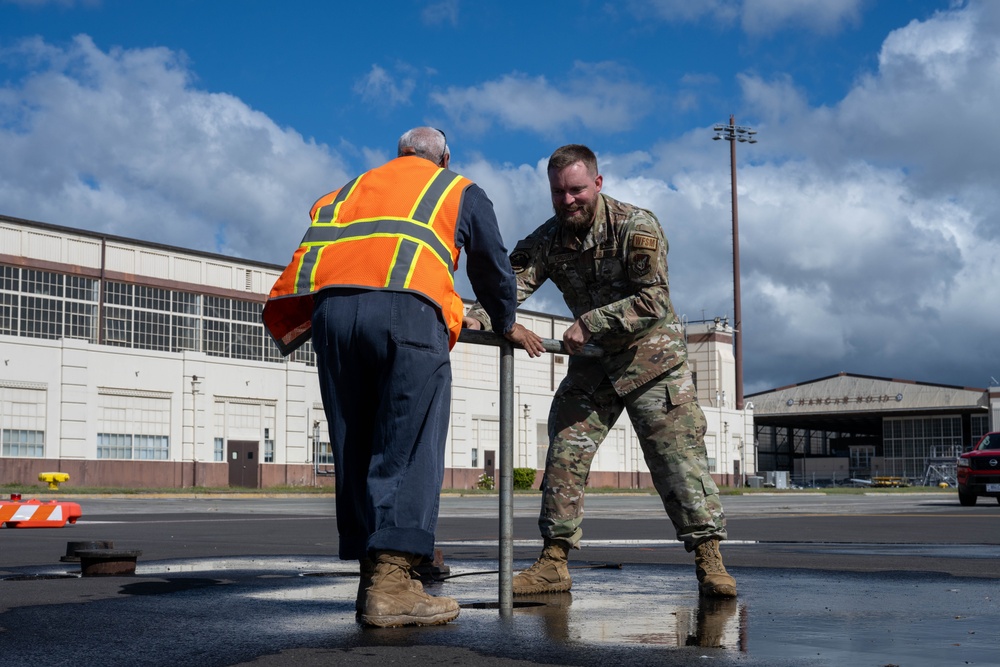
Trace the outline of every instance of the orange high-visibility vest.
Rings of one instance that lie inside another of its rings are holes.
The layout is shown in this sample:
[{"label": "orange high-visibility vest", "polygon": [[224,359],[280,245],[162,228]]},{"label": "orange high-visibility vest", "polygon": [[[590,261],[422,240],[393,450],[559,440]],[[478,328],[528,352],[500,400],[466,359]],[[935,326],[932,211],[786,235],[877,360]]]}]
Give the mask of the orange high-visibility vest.
[{"label": "orange high-visibility vest", "polygon": [[410,292],[421,294],[439,307],[450,334],[450,346],[454,346],[461,329],[463,305],[453,286],[459,255],[455,240],[463,193],[473,182],[426,159],[406,155],[359,176],[345,186],[320,198],[311,208],[312,223],[290,262],[273,286],[263,312],[263,322],[283,355],[288,355],[310,338],[315,293],[329,286]]}]

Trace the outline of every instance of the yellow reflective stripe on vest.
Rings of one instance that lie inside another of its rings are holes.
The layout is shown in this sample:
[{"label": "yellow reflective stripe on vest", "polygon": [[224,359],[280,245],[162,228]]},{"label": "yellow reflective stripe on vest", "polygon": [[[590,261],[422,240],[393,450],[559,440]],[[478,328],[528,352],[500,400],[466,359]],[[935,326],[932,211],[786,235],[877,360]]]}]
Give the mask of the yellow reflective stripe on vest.
[{"label": "yellow reflective stripe on vest", "polygon": [[319,256],[324,246],[320,245],[315,245],[308,248],[302,256],[296,275],[295,288],[295,293],[302,294],[310,293],[314,291],[314,275],[318,264]]},{"label": "yellow reflective stripe on vest", "polygon": [[364,175],[364,173],[351,181],[341,188],[333,201],[317,210],[313,223],[335,223],[337,215],[339,211],[339,207],[349,196],[353,192]]},{"label": "yellow reflective stripe on vest", "polygon": [[414,260],[419,251],[420,247],[416,242],[401,237],[397,246],[386,282],[384,286],[391,289],[404,289],[408,287],[412,272],[416,264]]},{"label": "yellow reflective stripe on vest", "polygon": [[446,195],[461,177],[456,174],[451,174],[452,178],[448,178],[450,173],[441,168],[425,187],[415,203],[409,217],[415,221],[426,224],[430,222],[444,200]]}]

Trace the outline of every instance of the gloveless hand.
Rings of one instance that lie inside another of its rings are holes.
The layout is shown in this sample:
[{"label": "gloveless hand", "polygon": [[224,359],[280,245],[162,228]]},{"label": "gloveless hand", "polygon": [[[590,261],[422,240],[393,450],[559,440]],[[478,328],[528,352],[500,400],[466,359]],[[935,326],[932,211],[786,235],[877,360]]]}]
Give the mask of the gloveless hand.
[{"label": "gloveless hand", "polygon": [[522,347],[528,353],[530,357],[539,357],[545,350],[542,342],[542,338],[522,325],[515,323],[512,329],[504,335],[507,340]]}]

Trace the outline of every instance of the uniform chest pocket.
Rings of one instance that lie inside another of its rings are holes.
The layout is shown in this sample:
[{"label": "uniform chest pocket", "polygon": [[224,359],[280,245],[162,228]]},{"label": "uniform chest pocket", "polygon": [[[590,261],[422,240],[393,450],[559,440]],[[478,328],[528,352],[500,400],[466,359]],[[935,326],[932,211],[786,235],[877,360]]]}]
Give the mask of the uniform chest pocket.
[{"label": "uniform chest pocket", "polygon": [[583,281],[580,272],[580,254],[575,252],[567,252],[548,255],[546,271],[549,276],[564,293],[568,289],[576,289]]},{"label": "uniform chest pocket", "polygon": [[627,270],[618,251],[618,245],[597,247],[595,255],[595,270],[601,284],[607,287],[619,288],[628,282]]},{"label": "uniform chest pocket", "polygon": [[627,275],[625,267],[619,258],[614,255],[609,255],[597,260],[597,271],[603,283],[617,283],[626,281]]}]

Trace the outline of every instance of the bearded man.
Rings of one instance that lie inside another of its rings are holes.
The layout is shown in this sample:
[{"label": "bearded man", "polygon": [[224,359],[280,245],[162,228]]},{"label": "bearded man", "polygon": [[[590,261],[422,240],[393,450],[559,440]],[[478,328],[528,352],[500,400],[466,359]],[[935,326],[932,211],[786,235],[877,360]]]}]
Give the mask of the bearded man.
[{"label": "bearded man", "polygon": [[[566,352],[574,356],[590,341],[604,350],[601,358],[571,356],[567,374],[554,396],[548,419],[549,446],[542,486],[542,503],[539,524],[545,547],[537,561],[513,579],[513,593],[519,595],[568,591],[572,583],[567,564],[569,549],[578,548],[581,537],[585,486],[594,455],[623,410],[627,411],[640,443],[652,480],[677,533],[688,552],[694,552],[700,594],[712,597],[736,597],[736,584],[723,565],[718,543],[726,537],[725,518],[715,482],[710,475],[704,438],[707,426],[688,365],[684,331],[670,300],[667,269],[667,242],[657,218],[651,212],[604,195],[595,154],[584,145],[559,147],[550,158],[547,169],[554,216],[517,244],[510,258],[516,278],[519,305],[549,279],[556,284],[575,319],[562,338]],[[465,316],[464,325],[476,329],[490,326],[486,312],[477,305]]]}]

